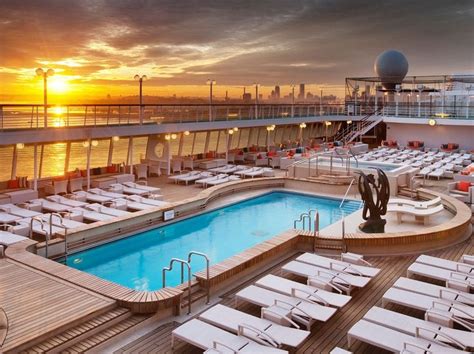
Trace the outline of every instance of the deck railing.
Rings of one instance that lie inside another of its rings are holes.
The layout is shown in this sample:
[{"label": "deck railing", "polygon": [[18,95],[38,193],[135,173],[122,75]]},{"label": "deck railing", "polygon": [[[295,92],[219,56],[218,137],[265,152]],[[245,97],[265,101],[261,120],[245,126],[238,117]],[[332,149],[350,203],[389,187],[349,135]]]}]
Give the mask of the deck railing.
[{"label": "deck railing", "polygon": [[442,105],[430,103],[404,103],[386,102],[375,107],[373,101],[370,105],[363,102],[348,101],[344,103],[326,104],[310,103],[284,104],[214,104],[210,106],[206,104],[159,104],[155,105],[123,104],[87,104],[49,105],[45,106],[40,104],[0,104],[0,130],[23,129],[38,129],[48,127],[82,127],[135,125],[221,121],[231,121],[317,117],[326,116],[339,116],[358,117],[374,111],[375,108],[381,109],[381,116],[391,116],[403,118],[438,118],[461,119],[474,119],[474,109],[466,105],[457,105],[453,103]]}]

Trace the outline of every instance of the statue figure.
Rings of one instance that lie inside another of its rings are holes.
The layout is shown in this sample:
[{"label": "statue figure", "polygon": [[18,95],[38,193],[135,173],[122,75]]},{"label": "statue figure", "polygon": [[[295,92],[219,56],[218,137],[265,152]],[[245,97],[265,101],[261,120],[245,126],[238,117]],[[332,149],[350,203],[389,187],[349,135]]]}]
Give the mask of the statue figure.
[{"label": "statue figure", "polygon": [[[390,195],[390,189],[388,179],[384,171],[376,168],[378,177],[376,181],[374,174],[366,174],[360,171],[359,173],[358,188],[364,203],[363,212],[363,218],[365,222],[359,225],[360,230],[367,233],[383,233],[386,222],[386,220],[381,218],[381,215],[385,215],[387,211],[387,205]],[[374,201],[374,193],[376,198]],[[369,211],[371,215],[367,215]]]}]

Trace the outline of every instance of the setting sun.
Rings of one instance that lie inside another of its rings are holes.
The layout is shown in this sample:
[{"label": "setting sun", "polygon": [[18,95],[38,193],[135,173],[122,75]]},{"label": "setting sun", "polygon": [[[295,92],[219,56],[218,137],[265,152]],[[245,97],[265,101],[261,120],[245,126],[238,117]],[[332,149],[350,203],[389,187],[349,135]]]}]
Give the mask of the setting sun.
[{"label": "setting sun", "polygon": [[57,93],[64,93],[68,91],[69,90],[69,86],[68,79],[62,76],[54,76],[48,79],[48,87],[52,92]]}]

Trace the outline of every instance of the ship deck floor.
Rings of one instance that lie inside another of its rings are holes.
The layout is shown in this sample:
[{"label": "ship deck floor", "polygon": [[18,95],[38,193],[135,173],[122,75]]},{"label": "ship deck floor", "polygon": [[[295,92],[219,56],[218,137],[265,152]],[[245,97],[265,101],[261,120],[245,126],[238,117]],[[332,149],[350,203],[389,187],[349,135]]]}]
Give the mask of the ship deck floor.
[{"label": "ship deck floor", "polygon": [[[298,348],[297,353],[328,353],[335,347],[348,349],[347,332],[372,306],[381,306],[381,299],[383,295],[399,277],[406,276],[406,270],[411,263],[415,261],[416,255],[408,256],[384,257],[371,257],[367,259],[375,266],[382,269],[381,273],[365,288],[352,293],[353,298],[346,307],[338,311],[328,322],[315,325],[312,329],[311,336]],[[161,325],[118,349],[114,350],[116,354],[135,353],[171,353],[171,332],[181,324],[175,321]],[[474,244],[471,239],[455,246],[429,253],[431,255],[453,260],[458,260],[462,254],[474,254]],[[235,294],[241,289],[251,284],[260,277],[268,273],[279,275],[282,263],[270,270],[256,276],[252,279],[243,283],[228,291],[220,297],[219,303],[233,307]],[[357,341],[350,350],[355,353],[385,353],[386,351]],[[181,341],[176,341],[174,353],[198,353],[203,351]],[[388,305],[387,309],[393,310],[422,319],[422,313],[395,305]],[[240,302],[237,308],[248,313],[259,316],[259,308],[253,305]]]}]

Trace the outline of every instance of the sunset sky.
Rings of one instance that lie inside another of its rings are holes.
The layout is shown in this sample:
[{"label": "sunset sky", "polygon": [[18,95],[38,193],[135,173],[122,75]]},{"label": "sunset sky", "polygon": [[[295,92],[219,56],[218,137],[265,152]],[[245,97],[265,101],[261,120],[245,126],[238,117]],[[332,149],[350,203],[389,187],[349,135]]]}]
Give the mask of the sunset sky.
[{"label": "sunset sky", "polygon": [[305,82],[314,93],[322,86],[328,92],[339,93],[346,76],[373,76],[373,59],[385,49],[397,49],[406,54],[410,65],[409,75],[474,73],[474,1],[470,0],[370,0],[318,0],[310,1],[288,0],[257,1],[233,0],[177,0],[171,1],[153,0],[0,0],[0,102],[42,102],[41,82],[34,74],[36,67],[53,68],[57,73],[50,81],[50,103],[64,103],[107,96],[132,95],[137,94],[137,83],[133,81],[134,74],[145,74],[150,78],[145,85],[144,93],[150,95],[207,96],[206,78],[217,80],[215,96],[222,97],[227,89],[233,98],[241,94],[242,86],[251,86],[253,82],[260,82],[265,97],[273,85]]}]

